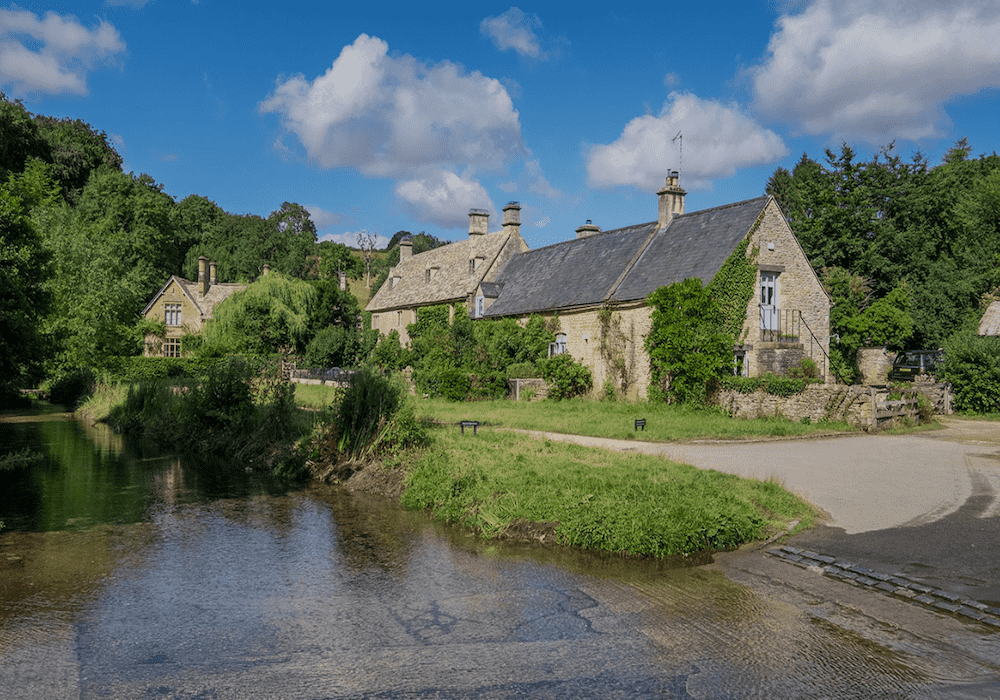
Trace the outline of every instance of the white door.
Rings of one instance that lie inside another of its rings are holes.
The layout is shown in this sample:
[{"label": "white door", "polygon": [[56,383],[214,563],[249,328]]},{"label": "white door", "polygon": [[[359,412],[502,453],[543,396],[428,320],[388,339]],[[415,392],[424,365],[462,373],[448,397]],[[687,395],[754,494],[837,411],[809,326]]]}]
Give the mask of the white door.
[{"label": "white door", "polygon": [[777,273],[771,272],[760,272],[760,317],[761,329],[773,331],[778,329]]}]

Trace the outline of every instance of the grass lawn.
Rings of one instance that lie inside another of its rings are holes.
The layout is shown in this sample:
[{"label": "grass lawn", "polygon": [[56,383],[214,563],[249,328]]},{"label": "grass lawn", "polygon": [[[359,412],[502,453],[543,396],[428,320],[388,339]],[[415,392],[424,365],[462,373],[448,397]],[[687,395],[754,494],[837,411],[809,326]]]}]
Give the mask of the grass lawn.
[{"label": "grass lawn", "polygon": [[[455,423],[461,420],[476,420],[488,425],[617,439],[635,439],[651,441],[671,441],[701,439],[742,439],[766,436],[804,435],[852,430],[844,422],[825,422],[804,424],[777,417],[750,420],[732,418],[720,411],[712,409],[697,409],[654,403],[603,402],[586,400],[519,402],[504,400],[476,402],[451,402],[441,399],[423,399],[416,403],[416,416],[444,423]],[[635,419],[646,419],[645,429],[635,430]]]},{"label": "grass lawn", "polygon": [[500,430],[481,427],[476,438],[453,429],[433,431],[433,444],[416,462],[403,498],[404,506],[431,510],[437,518],[481,531],[486,537],[500,535],[511,523],[558,523],[555,533],[559,542],[585,548],[644,556],[665,557],[732,548],[783,531],[793,519],[801,519],[801,526],[810,526],[814,516],[812,507],[774,482],[745,479],[650,456],[620,453],[537,439]]}]

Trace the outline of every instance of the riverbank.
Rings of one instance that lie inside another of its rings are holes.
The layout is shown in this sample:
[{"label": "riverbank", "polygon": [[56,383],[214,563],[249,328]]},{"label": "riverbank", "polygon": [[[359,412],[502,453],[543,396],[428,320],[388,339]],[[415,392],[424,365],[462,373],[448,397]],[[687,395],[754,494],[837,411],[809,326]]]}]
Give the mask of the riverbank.
[{"label": "riverbank", "polygon": [[368,466],[345,482],[346,488],[398,498],[406,508],[427,510],[434,518],[473,530],[485,538],[535,540],[633,556],[667,558],[735,548],[786,531],[797,520],[800,529],[812,525],[816,510],[773,480],[744,479],[647,455],[618,453],[604,449],[565,444],[506,431],[480,427],[476,434],[451,427],[432,430],[430,447],[402,458]]}]

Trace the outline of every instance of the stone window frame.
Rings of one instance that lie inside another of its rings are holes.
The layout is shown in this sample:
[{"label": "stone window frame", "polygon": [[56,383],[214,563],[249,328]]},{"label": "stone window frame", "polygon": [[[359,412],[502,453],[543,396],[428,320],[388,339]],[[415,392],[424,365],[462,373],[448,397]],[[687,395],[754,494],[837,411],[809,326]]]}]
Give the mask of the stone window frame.
[{"label": "stone window frame", "polygon": [[170,326],[181,326],[181,319],[182,305],[178,303],[164,303],[164,315],[165,325]]},{"label": "stone window frame", "polygon": [[161,349],[163,357],[181,357],[181,347],[182,343],[180,338],[167,338],[163,341]]}]

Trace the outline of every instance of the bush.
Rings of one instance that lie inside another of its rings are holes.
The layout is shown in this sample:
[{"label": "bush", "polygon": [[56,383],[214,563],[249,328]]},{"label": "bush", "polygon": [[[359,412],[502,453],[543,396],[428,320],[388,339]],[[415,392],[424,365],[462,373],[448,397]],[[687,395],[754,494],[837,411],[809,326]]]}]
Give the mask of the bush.
[{"label": "bush", "polygon": [[759,389],[773,395],[785,397],[800,393],[809,385],[818,382],[818,380],[792,377],[782,377],[769,373],[759,377],[725,376],[718,379],[718,385],[723,388],[733,390],[743,394],[749,394]]},{"label": "bush", "polygon": [[562,354],[553,356],[539,362],[543,377],[549,384],[548,397],[560,400],[584,394],[592,388],[592,377],[589,369],[577,362],[569,354]]},{"label": "bush", "polygon": [[538,378],[541,374],[535,364],[530,362],[522,362],[509,365],[506,370],[506,378],[511,379]]},{"label": "bush", "polygon": [[61,404],[72,411],[92,393],[96,379],[94,371],[89,366],[65,371],[58,375],[49,382],[48,387],[49,398],[51,402]]},{"label": "bush", "polygon": [[452,401],[463,401],[468,397],[471,387],[470,379],[468,374],[457,368],[449,368],[441,371],[439,377],[440,382],[438,387],[438,391],[441,396]]},{"label": "bush", "polygon": [[329,326],[317,334],[309,344],[306,351],[305,360],[309,367],[319,367],[323,368],[353,366],[358,350],[358,333],[339,326]]},{"label": "bush", "polygon": [[1000,337],[980,337],[970,332],[962,332],[951,337],[944,347],[944,360],[940,367],[938,375],[941,380],[952,384],[955,410],[979,413],[992,413],[1000,411]]}]

